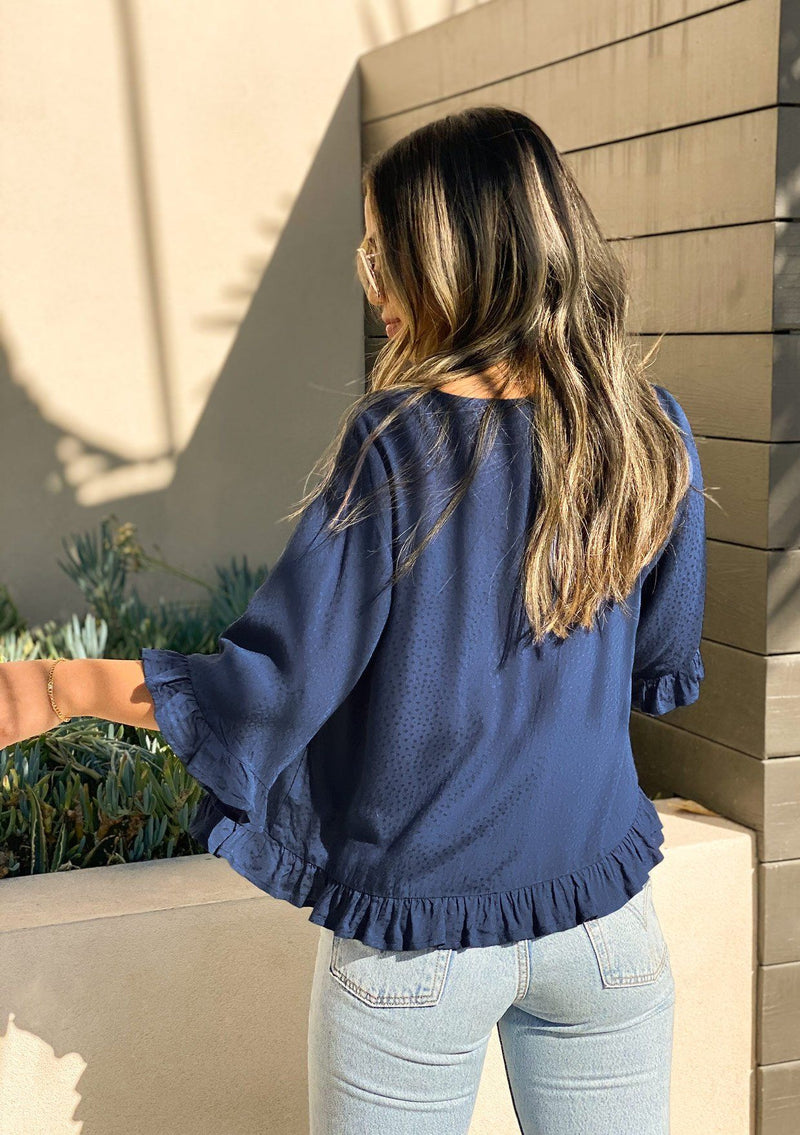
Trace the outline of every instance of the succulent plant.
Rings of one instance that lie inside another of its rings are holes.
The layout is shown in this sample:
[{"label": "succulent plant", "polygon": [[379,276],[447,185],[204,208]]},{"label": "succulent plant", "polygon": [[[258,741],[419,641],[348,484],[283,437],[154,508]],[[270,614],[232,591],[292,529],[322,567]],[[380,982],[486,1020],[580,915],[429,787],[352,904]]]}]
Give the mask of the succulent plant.
[{"label": "succulent plant", "polygon": [[[83,716],[0,751],[0,878],[197,853],[203,850],[187,830],[204,791],[157,732]],[[251,571],[245,556],[240,567],[234,557],[228,567],[217,567],[215,581],[211,585],[143,550],[132,523],[117,524],[114,515],[103,520],[98,531],[62,541],[67,559],[59,564],[79,588],[88,608],[81,621],[75,613],[65,624],[53,620],[30,628],[22,618],[7,589],[0,584],[0,661],[12,661],[46,657],[139,658],[142,646],[173,649],[185,653],[215,652],[219,634],[240,615],[268,572],[265,565]],[[130,582],[131,575],[144,571],[168,572],[205,589],[206,598],[146,604]]]}]

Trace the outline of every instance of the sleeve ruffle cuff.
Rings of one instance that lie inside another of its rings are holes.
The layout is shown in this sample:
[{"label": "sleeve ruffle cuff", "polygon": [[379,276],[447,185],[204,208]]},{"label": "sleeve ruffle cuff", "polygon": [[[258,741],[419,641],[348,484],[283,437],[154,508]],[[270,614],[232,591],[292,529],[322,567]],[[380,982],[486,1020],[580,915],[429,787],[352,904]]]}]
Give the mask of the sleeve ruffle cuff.
[{"label": "sleeve ruffle cuff", "polygon": [[206,790],[211,800],[203,801],[203,812],[207,811],[212,802],[217,813],[239,824],[251,824],[251,817],[259,818],[262,825],[252,824],[255,830],[264,831],[265,797],[253,775],[220,740],[206,719],[198,703],[191,677],[191,656],[167,649],[143,648],[141,653],[146,685],[154,703],[154,713],[158,726],[168,745],[190,773]]},{"label": "sleeve ruffle cuff", "polygon": [[633,707],[651,715],[662,715],[678,707],[689,705],[698,700],[700,692],[700,684],[705,676],[704,665],[699,647],[692,656],[687,666],[680,670],[650,678],[634,679],[632,685],[632,697]]}]

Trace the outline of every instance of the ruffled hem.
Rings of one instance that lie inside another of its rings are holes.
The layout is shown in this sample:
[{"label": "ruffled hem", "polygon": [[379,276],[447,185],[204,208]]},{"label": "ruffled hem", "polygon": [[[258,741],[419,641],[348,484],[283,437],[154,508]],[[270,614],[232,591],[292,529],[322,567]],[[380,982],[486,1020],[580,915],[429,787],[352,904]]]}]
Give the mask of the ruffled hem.
[{"label": "ruffled hem", "polygon": [[689,705],[699,700],[700,683],[705,677],[704,665],[699,647],[693,655],[686,669],[652,678],[634,680],[632,690],[634,707],[649,715],[662,715],[677,707]]},{"label": "ruffled hem", "polygon": [[[146,648],[141,653],[146,682],[156,705],[156,720],[168,744],[205,791],[189,825],[189,832],[207,852],[226,859],[239,874],[266,893],[300,908],[311,907],[309,921],[382,950],[476,947],[519,941],[565,930],[618,909],[643,888],[651,869],[662,860],[663,829],[658,813],[641,788],[634,821],[616,846],[586,867],[515,890],[473,895],[425,897],[381,896],[360,891],[331,877],[327,870],[277,841],[265,828],[266,809],[256,786],[247,779],[247,772],[217,737],[199,709],[194,693],[188,656],[173,651]],[[680,676],[668,676],[644,683],[660,685],[654,696],[664,702],[666,686],[660,684]],[[697,678],[703,677],[699,651]]]},{"label": "ruffled hem", "polygon": [[662,860],[663,826],[654,805],[639,786],[639,801],[635,817],[622,841],[594,863],[561,876],[507,892],[433,898],[381,896],[364,893],[331,878],[323,867],[309,862],[265,832],[257,833],[232,823],[218,812],[213,799],[208,796],[198,809],[190,828],[191,834],[214,855],[226,859],[236,871],[264,892],[300,908],[313,907],[308,920],[346,938],[356,938],[365,944],[382,950],[411,950],[427,948],[463,948],[513,942],[561,931],[618,909],[642,889],[653,867]]}]

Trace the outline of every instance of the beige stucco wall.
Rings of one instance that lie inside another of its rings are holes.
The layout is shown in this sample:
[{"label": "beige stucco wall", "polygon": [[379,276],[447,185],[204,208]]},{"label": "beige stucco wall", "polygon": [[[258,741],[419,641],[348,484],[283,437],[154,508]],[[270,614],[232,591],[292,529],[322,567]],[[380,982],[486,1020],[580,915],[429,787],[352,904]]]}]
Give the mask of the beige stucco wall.
[{"label": "beige stucco wall", "polygon": [[[158,543],[167,559],[211,580],[214,566],[246,553],[252,564],[275,561],[292,528],[279,520],[302,494],[305,476],[330,439],[344,406],[364,388],[362,294],[353,269],[353,250],[362,235],[357,57],[366,50],[476,5],[476,0],[404,0],[396,5],[362,0],[140,0],[0,1],[0,131],[0,450],[4,475],[0,506],[0,575],[27,618],[37,621],[84,611],[81,595],[57,565],[63,535],[95,529],[106,514],[135,522],[146,548]],[[204,594],[161,576],[137,581],[143,595]]]}]

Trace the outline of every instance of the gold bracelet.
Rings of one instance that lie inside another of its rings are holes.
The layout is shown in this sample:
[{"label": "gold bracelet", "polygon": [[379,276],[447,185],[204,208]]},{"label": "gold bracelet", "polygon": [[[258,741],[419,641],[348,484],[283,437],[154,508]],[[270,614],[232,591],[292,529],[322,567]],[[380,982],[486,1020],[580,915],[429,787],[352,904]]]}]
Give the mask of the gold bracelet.
[{"label": "gold bracelet", "polygon": [[64,658],[58,658],[51,663],[49,670],[47,686],[50,702],[53,709],[56,714],[62,722],[68,722],[72,720],[71,716],[67,717],[63,716],[57,706],[54,698],[53,687],[53,676],[54,670],[58,662],[64,661]]}]

